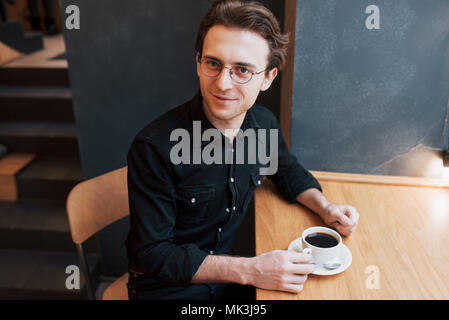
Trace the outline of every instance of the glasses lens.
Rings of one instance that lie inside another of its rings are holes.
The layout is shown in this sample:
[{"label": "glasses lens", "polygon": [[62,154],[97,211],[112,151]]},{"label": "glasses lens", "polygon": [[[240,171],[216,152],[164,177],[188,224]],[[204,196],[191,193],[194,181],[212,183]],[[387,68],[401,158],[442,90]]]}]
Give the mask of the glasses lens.
[{"label": "glasses lens", "polygon": [[250,81],[252,77],[252,71],[245,67],[240,66],[236,66],[232,68],[231,77],[235,82],[242,84],[246,83]]},{"label": "glasses lens", "polygon": [[[200,67],[203,74],[210,77],[215,77],[219,75],[222,69],[222,65],[219,61],[212,59],[206,57],[201,59]],[[248,69],[247,67],[241,66],[233,66],[230,71],[230,75],[233,81],[240,84],[245,84],[251,80],[253,74],[252,70]]]},{"label": "glasses lens", "polygon": [[201,69],[204,74],[208,76],[213,77],[218,76],[221,70],[221,65],[218,61],[211,59],[207,58],[203,58],[201,62]]}]

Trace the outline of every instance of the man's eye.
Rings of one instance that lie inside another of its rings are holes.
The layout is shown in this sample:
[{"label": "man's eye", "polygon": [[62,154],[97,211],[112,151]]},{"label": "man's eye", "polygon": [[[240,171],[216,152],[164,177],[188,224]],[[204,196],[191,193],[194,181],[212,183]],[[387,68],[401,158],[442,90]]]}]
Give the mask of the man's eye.
[{"label": "man's eye", "polygon": [[209,61],[206,61],[207,66],[213,68],[218,68],[220,66],[218,62],[211,60],[207,60]]},{"label": "man's eye", "polygon": [[245,67],[237,67],[237,72],[240,74],[244,75],[250,73],[250,70]]}]

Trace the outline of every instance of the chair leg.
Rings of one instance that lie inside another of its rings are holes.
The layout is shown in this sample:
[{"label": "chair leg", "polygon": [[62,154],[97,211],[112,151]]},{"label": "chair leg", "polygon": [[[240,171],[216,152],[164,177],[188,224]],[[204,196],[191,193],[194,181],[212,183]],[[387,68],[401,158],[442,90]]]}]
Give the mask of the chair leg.
[{"label": "chair leg", "polygon": [[79,258],[81,266],[82,271],[85,277],[85,282],[89,301],[90,300],[96,300],[92,285],[89,268],[82,244],[76,244],[77,251]]}]

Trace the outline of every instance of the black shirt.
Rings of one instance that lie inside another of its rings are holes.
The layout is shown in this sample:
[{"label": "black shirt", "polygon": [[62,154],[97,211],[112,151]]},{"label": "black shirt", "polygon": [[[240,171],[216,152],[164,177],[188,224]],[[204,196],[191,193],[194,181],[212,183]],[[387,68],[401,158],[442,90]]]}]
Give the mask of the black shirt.
[{"label": "black shirt", "polygon": [[[204,114],[201,95],[199,92],[192,100],[169,111],[149,124],[137,134],[128,152],[128,184],[130,215],[130,231],[126,241],[130,276],[128,285],[130,298],[171,299],[206,299],[211,296],[214,289],[214,284],[190,284],[192,277],[208,254],[231,254],[235,233],[243,219],[256,188],[260,187],[264,178],[259,169],[269,165],[264,165],[257,159],[256,163],[248,163],[246,156],[244,165],[236,162],[237,138],[232,143],[232,152],[222,152],[222,163],[207,164],[203,162],[194,164],[191,155],[190,164],[173,164],[170,157],[171,150],[179,141],[170,141],[170,136],[173,131],[180,128],[187,130],[191,138],[190,145],[192,153],[203,150],[211,141],[194,142],[193,121],[201,121],[201,132],[214,127]],[[266,176],[273,181],[288,201],[295,202],[297,195],[309,188],[321,189],[320,185],[310,173],[299,164],[294,156],[289,153],[281,133],[276,116],[265,107],[254,105],[246,114],[240,130],[254,129],[256,133],[261,129],[267,129],[266,138],[268,142],[267,155],[269,151],[270,139],[269,129],[278,129],[278,171],[273,175]],[[244,138],[243,149],[247,155],[249,141]],[[224,160],[226,156],[233,158],[232,164],[227,164]],[[225,137],[221,134],[222,146],[225,146]],[[257,137],[257,144],[262,142]]]}]

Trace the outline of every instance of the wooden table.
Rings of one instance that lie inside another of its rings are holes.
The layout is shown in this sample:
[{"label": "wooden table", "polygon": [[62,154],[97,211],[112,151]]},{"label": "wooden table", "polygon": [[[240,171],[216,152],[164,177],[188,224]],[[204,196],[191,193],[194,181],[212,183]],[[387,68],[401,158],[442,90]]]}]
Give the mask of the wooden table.
[{"label": "wooden table", "polygon": [[[360,214],[359,225],[352,235],[343,239],[344,244],[349,248],[352,254],[352,264],[345,272],[331,276],[322,276],[310,275],[301,293],[295,294],[285,292],[257,289],[257,299],[445,299],[449,299],[449,181],[433,179],[320,172],[312,172],[322,186],[324,194],[328,200],[338,204],[345,204],[355,206]],[[266,178],[262,187],[255,192],[256,255],[276,249],[286,249],[291,241],[299,237],[303,230],[311,226],[325,225],[321,218],[300,204],[291,204],[282,199],[276,186]]]}]

